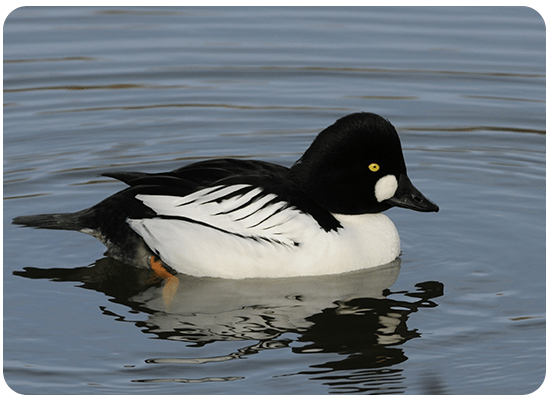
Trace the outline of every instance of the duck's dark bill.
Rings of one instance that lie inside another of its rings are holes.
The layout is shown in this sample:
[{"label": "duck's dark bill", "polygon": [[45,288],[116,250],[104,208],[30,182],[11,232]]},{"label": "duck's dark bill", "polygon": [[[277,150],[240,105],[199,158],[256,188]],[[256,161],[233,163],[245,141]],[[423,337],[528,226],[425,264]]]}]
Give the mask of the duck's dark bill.
[{"label": "duck's dark bill", "polygon": [[422,212],[439,212],[439,207],[428,199],[417,189],[414,186],[410,180],[405,174],[401,174],[399,178],[397,190],[393,197],[387,200],[390,205],[414,210]]}]

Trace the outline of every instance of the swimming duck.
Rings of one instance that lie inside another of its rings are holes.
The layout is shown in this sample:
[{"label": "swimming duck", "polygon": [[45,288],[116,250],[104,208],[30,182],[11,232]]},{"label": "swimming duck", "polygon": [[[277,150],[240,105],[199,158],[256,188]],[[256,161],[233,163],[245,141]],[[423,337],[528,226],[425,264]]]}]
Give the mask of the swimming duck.
[{"label": "swimming duck", "polygon": [[129,186],[92,207],[75,213],[51,214],[17,217],[12,223],[37,228],[74,230],[89,234],[100,240],[108,249],[106,254],[122,262],[141,268],[151,268],[168,278],[173,273],[234,279],[258,277],[281,277],[335,274],[386,264],[400,255],[400,239],[394,224],[382,212],[394,206],[425,212],[436,212],[440,209],[415,188],[408,177],[399,137],[393,125],[381,116],[371,113],[354,113],[341,118],[320,133],[300,159],[290,168],[262,161],[234,159],[215,159],[194,163],[166,173],[110,172],[102,175],[122,181]]}]

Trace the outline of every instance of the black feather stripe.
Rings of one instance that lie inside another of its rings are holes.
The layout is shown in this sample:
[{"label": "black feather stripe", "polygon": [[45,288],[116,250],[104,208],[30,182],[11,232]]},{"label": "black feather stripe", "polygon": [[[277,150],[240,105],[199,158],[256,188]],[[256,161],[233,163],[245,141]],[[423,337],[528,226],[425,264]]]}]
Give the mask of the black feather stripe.
[{"label": "black feather stripe", "polygon": [[[207,204],[217,202],[215,203],[220,203],[225,200],[227,200],[235,197],[242,196],[254,189],[254,188],[250,186],[246,186],[248,187],[241,188],[227,194],[202,203],[200,204]],[[215,192],[232,186],[228,185],[209,192],[205,195],[209,195]]]},{"label": "black feather stripe", "polygon": [[[244,203],[235,207],[235,208],[226,211],[222,211],[215,214],[216,215],[223,215],[230,214],[237,211],[241,210],[249,206],[265,197],[267,195],[264,193],[258,193],[258,194],[252,197],[251,199]],[[252,213],[245,217],[243,217],[237,220],[241,220],[244,219],[260,210],[264,208],[265,205],[261,205],[263,206],[253,211],[252,212]]]},{"label": "black feather stripe", "polygon": [[[290,246],[288,244],[273,238],[255,235],[244,235],[234,232],[229,231],[212,225],[201,221],[196,220],[186,217],[180,216],[159,215],[152,219],[177,220],[185,222],[192,223],[216,230],[223,233],[239,237],[244,239],[253,240],[257,242],[261,242],[261,241],[278,244],[286,246]],[[293,241],[292,246],[299,247],[300,243]]]},{"label": "black feather stripe", "polygon": [[[255,224],[248,227],[249,228],[254,228],[260,225],[268,220],[280,212],[289,208],[289,204],[285,204],[276,210],[271,214],[259,222]],[[283,223],[278,223],[263,229],[265,229],[266,230],[280,225]]]}]

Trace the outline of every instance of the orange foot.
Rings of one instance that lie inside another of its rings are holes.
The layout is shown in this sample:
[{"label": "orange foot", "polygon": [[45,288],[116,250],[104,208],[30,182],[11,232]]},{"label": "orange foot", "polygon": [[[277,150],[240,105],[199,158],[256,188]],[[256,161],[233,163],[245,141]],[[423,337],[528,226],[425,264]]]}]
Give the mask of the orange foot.
[{"label": "orange foot", "polygon": [[150,260],[152,272],[151,278],[147,281],[148,283],[157,281],[158,279],[166,280],[163,290],[163,300],[166,307],[169,307],[173,300],[175,294],[177,290],[179,283],[179,279],[175,276],[167,271],[163,266],[161,261],[156,256],[152,256]]}]

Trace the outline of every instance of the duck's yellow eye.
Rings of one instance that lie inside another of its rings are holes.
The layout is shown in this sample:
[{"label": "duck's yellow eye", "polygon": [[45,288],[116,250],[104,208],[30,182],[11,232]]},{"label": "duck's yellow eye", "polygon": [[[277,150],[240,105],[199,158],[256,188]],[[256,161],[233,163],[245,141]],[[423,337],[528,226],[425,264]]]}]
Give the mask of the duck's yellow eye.
[{"label": "duck's yellow eye", "polygon": [[373,172],[379,171],[380,167],[377,163],[372,163],[367,167]]}]

